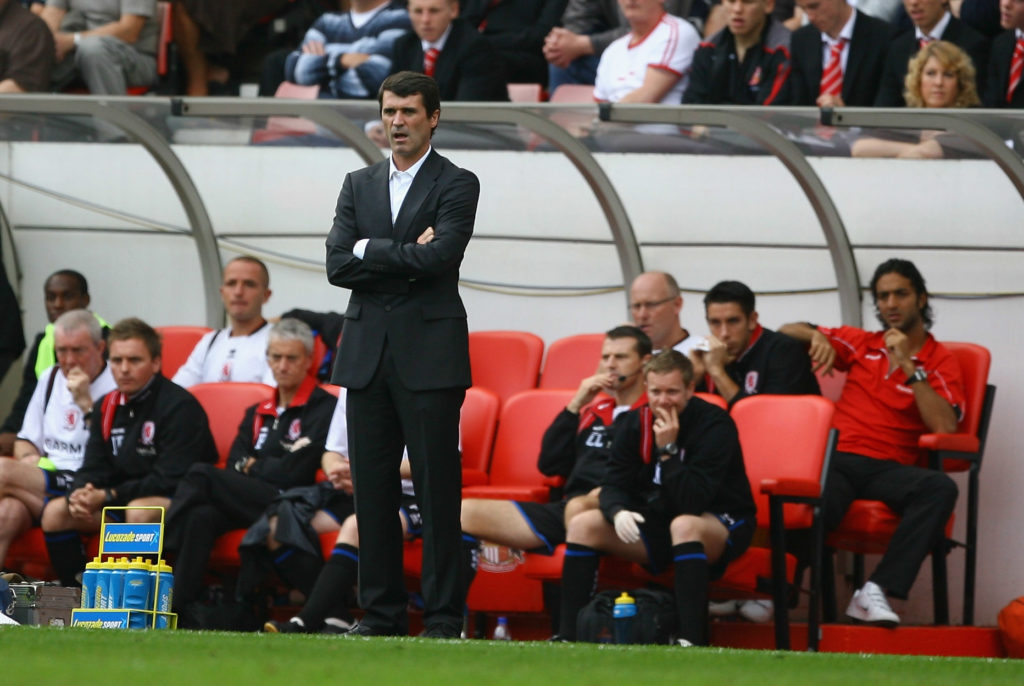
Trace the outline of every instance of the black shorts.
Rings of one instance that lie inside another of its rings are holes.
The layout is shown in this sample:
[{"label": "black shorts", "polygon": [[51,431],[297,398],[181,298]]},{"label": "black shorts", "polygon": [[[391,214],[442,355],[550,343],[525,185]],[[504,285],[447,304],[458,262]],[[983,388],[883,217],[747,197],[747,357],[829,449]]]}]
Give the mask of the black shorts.
[{"label": "black shorts", "polygon": [[331,517],[340,526],[350,516],[354,513],[354,501],[353,496],[342,491],[333,489],[325,493],[325,497],[321,504],[321,510]]},{"label": "black shorts", "polygon": [[52,499],[70,494],[73,485],[75,472],[71,470],[50,470],[41,468],[43,472],[46,481],[44,501],[47,502]]},{"label": "black shorts", "polygon": [[[726,527],[729,533],[725,549],[719,559],[709,565],[709,580],[716,580],[723,575],[729,563],[744,553],[751,543],[756,527],[756,519],[753,515],[738,520],[727,513],[713,513]],[[656,575],[667,569],[672,560],[672,545],[669,525],[671,521],[660,515],[649,515],[645,513],[646,521],[639,525],[642,541],[646,547],[649,563],[645,566],[651,573]]]},{"label": "black shorts", "polygon": [[410,495],[403,493],[400,502],[400,511],[403,516],[407,528],[406,539],[416,538],[422,535],[422,517],[415,496]]},{"label": "black shorts", "polygon": [[563,500],[556,502],[543,503],[512,501],[532,531],[542,542],[542,546],[530,551],[549,555],[553,554],[555,547],[560,544],[565,542],[566,534],[564,518],[567,501]]}]

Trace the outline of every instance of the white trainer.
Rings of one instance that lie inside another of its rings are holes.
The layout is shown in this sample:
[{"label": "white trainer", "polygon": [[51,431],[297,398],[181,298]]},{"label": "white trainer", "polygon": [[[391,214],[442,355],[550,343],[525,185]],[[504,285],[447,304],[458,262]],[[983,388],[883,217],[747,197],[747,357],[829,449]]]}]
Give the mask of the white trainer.
[{"label": "white trainer", "polygon": [[772,621],[774,616],[774,608],[773,601],[761,599],[751,599],[738,602],[739,607],[738,611],[740,616],[749,621],[757,623],[764,623]]},{"label": "white trainer", "polygon": [[884,592],[877,584],[869,581],[859,590],[855,592],[846,611],[847,616],[859,621],[888,628],[894,628],[900,624],[899,616],[891,609]]}]

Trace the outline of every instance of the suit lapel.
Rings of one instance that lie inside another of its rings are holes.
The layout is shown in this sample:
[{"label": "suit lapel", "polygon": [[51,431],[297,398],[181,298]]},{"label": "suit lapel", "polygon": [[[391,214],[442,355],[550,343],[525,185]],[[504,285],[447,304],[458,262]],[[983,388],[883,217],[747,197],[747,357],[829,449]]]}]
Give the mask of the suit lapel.
[{"label": "suit lapel", "polygon": [[415,177],[405,197],[396,219],[393,234],[396,240],[403,242],[409,240],[414,240],[417,236],[408,236],[411,221],[428,195],[435,186],[437,177],[440,171],[440,156],[432,149],[426,160]]}]

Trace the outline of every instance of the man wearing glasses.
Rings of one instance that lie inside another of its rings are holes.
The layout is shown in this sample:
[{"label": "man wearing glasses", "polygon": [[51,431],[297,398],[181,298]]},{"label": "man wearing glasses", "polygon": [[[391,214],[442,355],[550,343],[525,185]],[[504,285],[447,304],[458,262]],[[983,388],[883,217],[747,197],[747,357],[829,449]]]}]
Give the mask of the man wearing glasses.
[{"label": "man wearing glasses", "polygon": [[683,305],[683,301],[678,284],[670,274],[663,272],[645,272],[636,277],[630,286],[630,308],[633,323],[651,339],[655,354],[666,349],[674,349],[687,356],[702,340],[689,335],[689,332],[680,325],[680,315]]}]

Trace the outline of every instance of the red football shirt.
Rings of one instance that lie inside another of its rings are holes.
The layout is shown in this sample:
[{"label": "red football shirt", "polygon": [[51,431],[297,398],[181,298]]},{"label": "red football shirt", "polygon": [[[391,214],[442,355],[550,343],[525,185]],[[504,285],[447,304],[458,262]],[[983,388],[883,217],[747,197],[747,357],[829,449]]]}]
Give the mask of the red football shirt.
[{"label": "red football shirt", "polygon": [[[828,337],[837,354],[835,368],[848,374],[833,420],[833,426],[840,431],[838,450],[908,464],[918,464],[924,453],[918,447],[918,436],[929,432],[921,417],[915,401],[913,389],[905,384],[907,377],[901,368],[890,363],[890,357],[884,343],[884,332],[870,332],[846,326],[834,328],[819,327],[819,331]],[[918,368],[926,370],[928,384],[953,406],[958,416],[962,418],[964,409],[964,393],[959,365],[951,353],[928,333],[926,342],[913,358]]]}]

